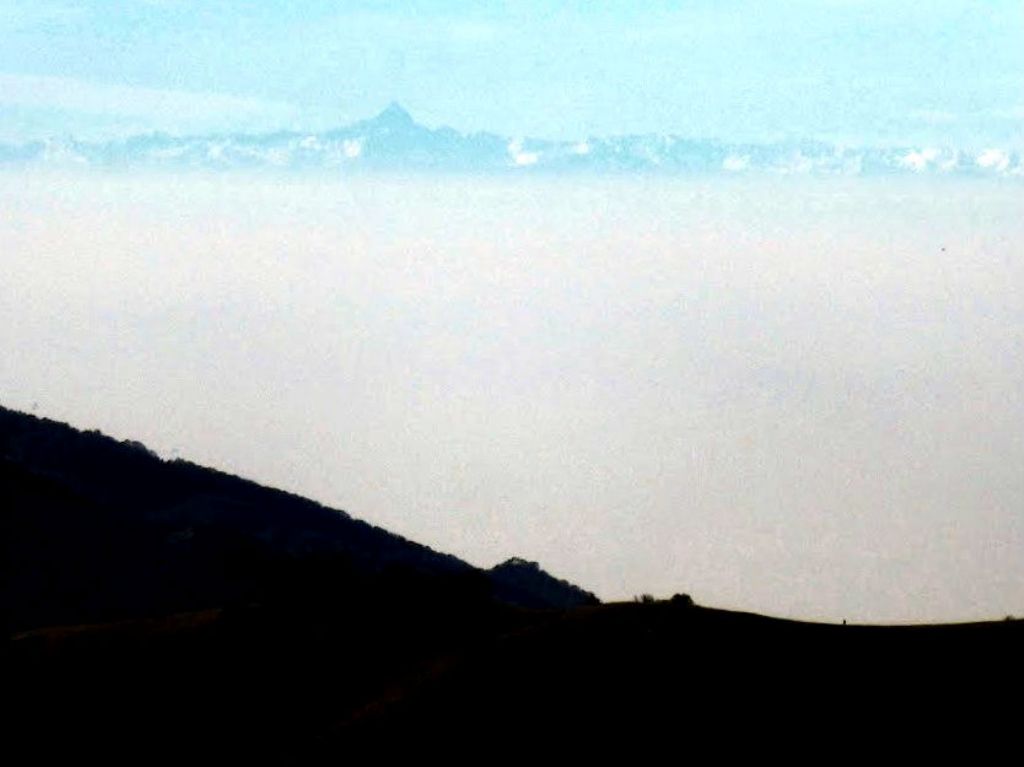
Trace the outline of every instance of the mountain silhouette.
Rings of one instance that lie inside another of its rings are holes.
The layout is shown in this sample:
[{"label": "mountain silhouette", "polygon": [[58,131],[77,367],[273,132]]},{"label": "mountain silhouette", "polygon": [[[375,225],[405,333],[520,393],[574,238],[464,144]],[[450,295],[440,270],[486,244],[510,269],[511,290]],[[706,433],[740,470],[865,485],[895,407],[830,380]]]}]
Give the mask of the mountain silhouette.
[{"label": "mountain silhouette", "polygon": [[387,107],[374,118],[370,122],[375,125],[396,128],[406,129],[417,125],[409,112],[397,102],[391,102]]},{"label": "mountain silhouette", "polygon": [[17,145],[0,143],[0,166],[113,167],[156,167],[226,169],[287,168],[298,170],[354,170],[476,172],[500,173],[575,172],[611,174],[702,175],[765,174],[835,176],[941,175],[1024,178],[1024,153],[1013,148],[974,150],[956,146],[849,146],[799,138],[759,143],[740,143],[700,137],[661,133],[580,137],[560,140],[459,131],[449,127],[430,128],[421,124],[400,104],[393,102],[375,116],[321,132],[285,130],[260,134],[170,136],[156,133],[105,141],[84,141],[63,137]]}]

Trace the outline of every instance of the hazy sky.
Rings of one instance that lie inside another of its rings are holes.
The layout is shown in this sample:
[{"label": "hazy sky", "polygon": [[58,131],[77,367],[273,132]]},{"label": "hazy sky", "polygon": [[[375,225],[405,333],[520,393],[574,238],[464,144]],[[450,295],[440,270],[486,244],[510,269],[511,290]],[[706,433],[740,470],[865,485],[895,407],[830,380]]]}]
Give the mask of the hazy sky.
[{"label": "hazy sky", "polygon": [[120,0],[3,0],[0,18],[0,140],[71,134],[84,137],[150,131],[264,130],[285,127],[317,129],[368,116],[397,99],[426,124],[563,138],[600,134],[655,131],[734,139],[817,136],[854,142],[918,141],[968,146],[1021,146],[1024,139],[1024,5],[1016,0],[936,0],[930,3],[883,0],[693,0],[677,2],[402,2],[299,0]]},{"label": "hazy sky", "polygon": [[1018,182],[909,179],[516,179],[368,177],[356,180],[215,176],[0,174],[0,402],[126,438],[315,498],[484,567],[519,554],[608,598],[687,591],[704,603],[812,618],[892,620],[991,618],[1024,610],[1024,260],[1024,211]]}]

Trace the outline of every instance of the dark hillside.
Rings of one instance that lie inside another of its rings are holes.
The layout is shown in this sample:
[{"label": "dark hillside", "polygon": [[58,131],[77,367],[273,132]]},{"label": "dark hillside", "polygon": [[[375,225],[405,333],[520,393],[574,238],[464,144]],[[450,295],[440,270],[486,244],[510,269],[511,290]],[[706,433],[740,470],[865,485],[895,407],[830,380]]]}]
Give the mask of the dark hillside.
[{"label": "dark hillside", "polygon": [[595,595],[565,581],[554,577],[541,569],[538,563],[514,557],[488,570],[496,595],[503,601],[520,607],[536,609],[546,609],[551,608],[562,609],[600,604]]},{"label": "dark hillside", "polygon": [[160,743],[162,755],[185,758],[199,750],[208,755],[320,763],[354,757],[389,760],[430,755],[473,760],[499,745],[502,752],[596,754],[614,746],[632,751],[696,741],[734,755],[754,755],[766,748],[832,749],[854,738],[856,748],[935,748],[937,732],[958,743],[1010,737],[1016,730],[1024,621],[906,628],[816,625],[665,603],[604,605],[559,612],[518,612],[466,600],[456,605],[422,592],[404,599],[398,590],[341,609],[327,605],[207,611],[104,626],[41,630],[18,636],[8,648],[10,695],[20,703],[8,720],[15,743],[32,743],[37,756],[137,755]]},{"label": "dark hillside", "polygon": [[811,624],[699,607],[682,594],[669,601],[600,605],[592,595],[516,558],[486,572],[304,499],[184,462],[164,462],[138,445],[0,409],[0,483],[3,531],[2,592],[6,630],[0,664],[8,710],[3,734],[8,753],[44,762],[92,757],[110,761],[192,760],[196,757],[297,762],[375,761],[431,755],[485,762],[516,750],[531,759],[561,751],[606,756],[609,745],[636,753],[655,746],[681,756],[709,746],[720,756],[809,749],[818,756],[851,744],[920,745],[956,740],[976,746],[1002,742],[1016,734],[1019,696],[1024,680],[1024,621],[1011,620],[947,626],[885,627]]},{"label": "dark hillside", "polygon": [[[316,568],[337,577],[374,577],[401,572],[484,582],[488,576],[464,562],[305,499],[183,461],[163,461],[136,442],[118,442],[97,432],[82,432],[65,425],[0,408],[0,478],[5,498],[3,521],[5,540],[4,619],[10,631],[45,625],[91,623],[201,609],[263,600],[267,589],[280,591],[284,580]],[[519,601],[545,607],[548,600],[518,588]],[[329,588],[342,589],[344,584],[335,581]]]},{"label": "dark hillside", "polygon": [[[947,736],[950,743],[977,743],[977,737],[1005,738],[1017,729],[1017,706],[1024,675],[1024,621],[913,627],[880,627],[810,624],[659,602],[651,604],[613,604],[567,612],[562,618],[505,635],[483,649],[468,654],[406,694],[339,723],[323,753],[349,746],[387,744],[391,756],[401,756],[410,742],[431,752],[459,753],[514,738],[510,746],[534,754],[555,743],[573,753],[594,753],[610,747],[638,750],[704,744],[723,754],[756,755],[764,750],[880,746],[893,749],[911,744],[917,754]],[[459,723],[459,734],[452,733],[451,722]]]}]

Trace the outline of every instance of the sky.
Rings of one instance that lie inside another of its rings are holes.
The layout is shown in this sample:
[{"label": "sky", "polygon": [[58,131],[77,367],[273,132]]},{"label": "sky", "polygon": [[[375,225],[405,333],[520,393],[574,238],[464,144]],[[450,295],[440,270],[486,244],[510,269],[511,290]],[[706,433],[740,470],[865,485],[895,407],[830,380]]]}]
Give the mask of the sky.
[{"label": "sky", "polygon": [[886,0],[696,0],[677,2],[382,2],[137,0],[5,0],[0,15],[0,140],[14,141],[47,136],[107,137],[159,130],[175,133],[325,128],[373,115],[391,101],[399,101],[426,125],[555,138],[650,132],[739,140],[816,137],[851,143],[929,142],[972,148],[983,146],[1021,147],[1024,134],[1024,5],[1014,0],[943,0],[893,3]]}]

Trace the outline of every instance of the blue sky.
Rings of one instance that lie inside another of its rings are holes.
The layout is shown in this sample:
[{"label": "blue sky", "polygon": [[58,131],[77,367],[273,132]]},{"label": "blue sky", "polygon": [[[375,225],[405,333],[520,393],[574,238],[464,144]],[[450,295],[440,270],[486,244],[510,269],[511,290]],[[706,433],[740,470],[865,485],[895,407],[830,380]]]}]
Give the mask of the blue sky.
[{"label": "blue sky", "polygon": [[935,142],[959,145],[1021,146],[1024,116],[1024,6],[1021,2],[844,0],[634,2],[396,3],[289,0],[202,2],[190,0],[5,0],[0,16],[0,138],[28,138],[54,134],[113,135],[154,130],[181,132],[220,130],[318,129],[366,117],[397,99],[425,124],[562,138],[647,131],[737,139],[812,136],[852,142]]}]

